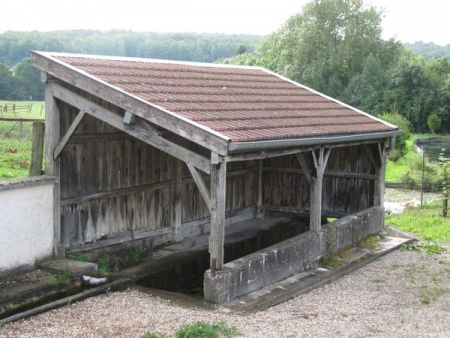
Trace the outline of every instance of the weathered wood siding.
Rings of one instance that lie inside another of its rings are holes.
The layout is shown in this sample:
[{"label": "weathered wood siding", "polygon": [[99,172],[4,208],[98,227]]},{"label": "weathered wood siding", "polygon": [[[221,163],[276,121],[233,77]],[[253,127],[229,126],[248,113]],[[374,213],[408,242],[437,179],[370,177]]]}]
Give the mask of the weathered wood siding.
[{"label": "weathered wood siding", "polygon": [[[323,180],[322,209],[324,213],[337,214],[350,214],[367,208],[373,205],[375,170],[363,146],[338,147],[332,149],[330,155]],[[310,210],[310,185],[294,155],[263,160],[263,205],[268,206],[295,208],[299,210]],[[314,167],[310,156],[306,156],[310,168]]]},{"label": "weathered wood siding", "polygon": [[[174,157],[125,134],[101,121],[86,114],[74,135],[61,154],[61,211],[62,237],[66,247],[73,247],[93,242],[105,237],[109,238],[123,234],[132,234],[136,230],[148,230],[171,229],[173,217],[173,199],[175,186]],[[226,211],[241,209],[253,205],[253,187],[254,165],[253,161],[229,164],[228,169]],[[188,223],[210,216],[209,211],[186,165],[182,164],[182,223]],[[66,104],[60,103],[61,117],[60,121],[61,135],[65,133],[78,114],[78,110]],[[188,148],[204,155],[210,156],[204,148],[197,147],[190,141],[183,141],[172,135],[167,136]],[[118,108],[96,99],[98,104],[118,113],[123,114]],[[209,175],[204,174],[204,179],[209,188]]]}]

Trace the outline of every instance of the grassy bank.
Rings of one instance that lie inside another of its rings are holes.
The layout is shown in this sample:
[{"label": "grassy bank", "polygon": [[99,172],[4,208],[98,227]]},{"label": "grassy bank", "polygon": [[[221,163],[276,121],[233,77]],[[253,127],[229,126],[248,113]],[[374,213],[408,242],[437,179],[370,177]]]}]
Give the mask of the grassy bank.
[{"label": "grassy bank", "polygon": [[[428,134],[412,134],[410,138],[406,141],[407,151],[406,155],[395,162],[388,160],[386,171],[386,182],[403,183],[410,183],[414,182],[418,185],[421,181],[423,160],[421,155],[415,152],[413,146],[414,140],[418,138],[424,138],[431,137],[434,135]],[[425,182],[428,183],[436,182],[438,179],[435,168],[425,159]],[[450,135],[437,135],[440,137],[450,138]]]},{"label": "grassy bank", "polygon": [[429,204],[425,204],[422,208],[418,207],[405,209],[404,213],[396,214],[386,215],[385,220],[386,223],[396,227],[404,231],[411,232],[428,241],[439,241],[450,242],[450,217],[442,217],[442,201],[438,200]]}]

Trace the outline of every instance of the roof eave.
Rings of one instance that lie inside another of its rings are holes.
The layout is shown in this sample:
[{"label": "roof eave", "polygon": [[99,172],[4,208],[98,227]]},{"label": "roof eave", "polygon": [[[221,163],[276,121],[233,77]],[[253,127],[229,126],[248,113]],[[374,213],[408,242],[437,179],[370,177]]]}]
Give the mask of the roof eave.
[{"label": "roof eave", "polygon": [[259,141],[243,142],[228,142],[228,148],[229,152],[235,152],[272,150],[306,146],[333,145],[340,143],[345,143],[372,140],[391,138],[395,138],[400,132],[400,130],[394,130],[390,131],[366,133],[342,135],[329,135],[323,136],[302,138]]}]

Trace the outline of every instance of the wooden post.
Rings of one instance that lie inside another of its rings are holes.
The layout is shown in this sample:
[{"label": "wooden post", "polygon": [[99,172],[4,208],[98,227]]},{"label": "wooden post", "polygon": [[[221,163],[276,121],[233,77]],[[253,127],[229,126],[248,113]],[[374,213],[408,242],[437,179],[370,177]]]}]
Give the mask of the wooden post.
[{"label": "wooden post", "polygon": [[262,179],[262,160],[255,160],[256,164],[256,166],[255,170],[253,174],[254,180],[253,186],[254,192],[254,201],[256,205],[255,212],[255,217],[258,218],[263,218],[264,216],[263,212],[262,211],[262,196],[263,192]]},{"label": "wooden post", "polygon": [[375,183],[374,192],[374,206],[384,207],[384,198],[385,178],[385,174],[387,158],[387,153],[385,141],[378,144],[378,149],[379,161],[376,167],[375,180],[374,185]]},{"label": "wooden post", "polygon": [[45,122],[33,122],[32,146],[32,154],[30,170],[30,176],[38,176],[42,175],[43,152],[44,146],[44,142]]},{"label": "wooden post", "polygon": [[225,227],[226,190],[226,162],[221,162],[217,161],[217,163],[211,163],[211,227],[209,245],[210,259],[211,269],[214,270],[214,264],[215,266],[215,270],[221,270],[224,263],[224,249]]},{"label": "wooden post", "polygon": [[62,243],[60,217],[60,164],[59,159],[54,160],[54,151],[60,140],[60,122],[59,109],[53,94],[52,80],[47,80],[45,87],[45,125],[45,174],[48,176],[56,176],[58,179],[54,189],[54,244],[54,252],[55,258],[64,258],[64,247]]},{"label": "wooden post", "polygon": [[322,191],[323,177],[329,155],[331,150],[329,148],[325,153],[325,149],[322,146],[319,150],[318,154],[316,154],[316,151],[312,151],[312,153],[315,169],[311,175],[311,195],[310,218],[310,231],[321,231],[321,222],[322,200]]}]

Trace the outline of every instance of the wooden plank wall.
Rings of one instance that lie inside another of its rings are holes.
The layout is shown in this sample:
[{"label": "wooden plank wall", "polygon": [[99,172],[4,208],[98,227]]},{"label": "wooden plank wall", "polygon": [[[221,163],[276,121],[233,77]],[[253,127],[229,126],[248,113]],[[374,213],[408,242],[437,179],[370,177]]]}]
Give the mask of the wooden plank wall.
[{"label": "wooden plank wall", "polygon": [[[62,237],[66,247],[75,247],[94,242],[102,238],[133,234],[134,230],[157,230],[170,228],[173,208],[172,198],[175,185],[174,161],[173,157],[123,133],[103,122],[86,114],[74,135],[61,154],[61,213]],[[254,162],[250,161],[230,164],[227,182],[227,211],[237,210],[253,205],[253,188]],[[191,176],[187,166],[183,164],[182,224],[202,219],[210,215],[201,195]],[[61,117],[60,121],[61,135],[65,133],[78,114],[78,110],[64,103],[60,103]],[[97,99],[96,103],[120,114],[120,109]],[[206,156],[210,156],[206,149],[198,148],[196,150]],[[192,150],[196,146],[186,140],[186,147]],[[177,139],[177,143],[183,143],[179,137],[168,135],[172,140]],[[204,174],[205,183],[209,186],[209,175]]]},{"label": "wooden plank wall", "polygon": [[[325,212],[340,214],[351,214],[369,207],[373,205],[375,169],[371,164],[363,146],[333,147],[329,158],[324,177],[323,186],[322,207]],[[299,210],[309,210],[310,204],[310,186],[294,154],[281,157],[263,160],[263,205],[270,206],[295,208]],[[312,159],[307,155],[309,167],[313,167]]]}]

